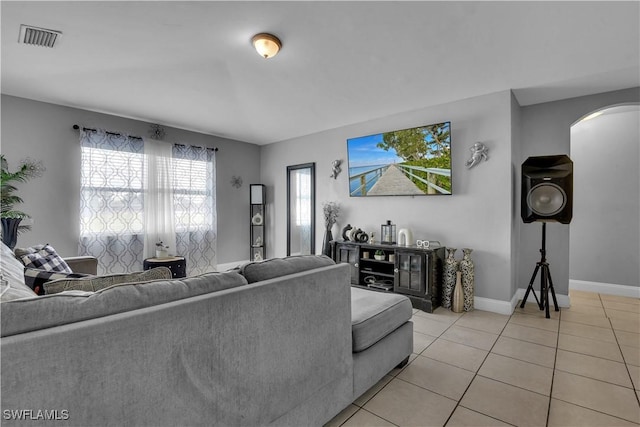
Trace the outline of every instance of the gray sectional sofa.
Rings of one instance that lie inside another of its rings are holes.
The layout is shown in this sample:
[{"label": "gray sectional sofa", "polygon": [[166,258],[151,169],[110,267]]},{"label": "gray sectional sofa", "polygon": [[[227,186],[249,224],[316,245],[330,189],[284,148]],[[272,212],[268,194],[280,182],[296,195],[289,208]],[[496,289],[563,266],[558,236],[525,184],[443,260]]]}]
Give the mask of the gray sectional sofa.
[{"label": "gray sectional sofa", "polygon": [[262,425],[285,426],[322,426],[400,363],[406,362],[412,351],[412,309],[408,298],[350,287],[349,266],[320,255],[267,260],[230,271],[187,278],[118,285],[90,293],[73,291],[3,302],[0,308],[3,425],[48,425],[245,426]]}]

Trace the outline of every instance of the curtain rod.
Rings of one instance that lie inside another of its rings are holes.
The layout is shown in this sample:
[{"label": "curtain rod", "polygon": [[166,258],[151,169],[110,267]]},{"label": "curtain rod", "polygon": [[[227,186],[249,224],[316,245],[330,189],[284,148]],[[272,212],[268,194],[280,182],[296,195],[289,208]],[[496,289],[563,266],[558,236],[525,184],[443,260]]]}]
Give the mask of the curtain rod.
[{"label": "curtain rod", "polygon": [[[105,131],[105,133],[116,136],[123,136],[122,134],[114,132]],[[89,131],[96,132],[98,131],[95,129],[83,127],[82,129],[85,131]],[[219,151],[217,147],[213,148],[204,147],[208,150],[212,150],[215,152]],[[131,138],[136,139],[143,139],[142,137],[126,135]],[[80,126],[74,123],[73,128],[75,130],[79,130]],[[185,144],[176,144],[174,145],[185,146]],[[203,147],[193,146],[197,148],[201,148]]]}]

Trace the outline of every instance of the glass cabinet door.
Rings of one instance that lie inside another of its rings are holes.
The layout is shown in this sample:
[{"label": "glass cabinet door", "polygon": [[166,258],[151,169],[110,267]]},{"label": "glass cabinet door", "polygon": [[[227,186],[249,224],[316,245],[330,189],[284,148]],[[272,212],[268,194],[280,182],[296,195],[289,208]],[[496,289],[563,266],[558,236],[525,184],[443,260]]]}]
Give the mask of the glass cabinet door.
[{"label": "glass cabinet door", "polygon": [[424,296],[426,293],[426,287],[425,282],[427,266],[427,258],[425,253],[401,250],[397,250],[395,263],[394,292],[419,296]]},{"label": "glass cabinet door", "polygon": [[338,244],[336,247],[336,263],[346,263],[350,264],[351,270],[351,284],[359,284],[359,247],[354,245],[350,245]]}]

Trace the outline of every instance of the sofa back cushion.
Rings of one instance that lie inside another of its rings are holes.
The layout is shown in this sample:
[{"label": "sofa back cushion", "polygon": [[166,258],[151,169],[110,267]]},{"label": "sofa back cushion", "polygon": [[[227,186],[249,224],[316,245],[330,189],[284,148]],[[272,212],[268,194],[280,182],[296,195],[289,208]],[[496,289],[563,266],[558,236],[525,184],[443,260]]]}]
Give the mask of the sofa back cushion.
[{"label": "sofa back cushion", "polygon": [[291,256],[284,258],[277,258],[269,259],[264,261],[252,262],[245,264],[239,268],[239,272],[247,279],[248,283],[252,283],[279,277],[335,264],[332,259],[324,255],[319,256],[313,255],[302,255],[300,256]]},{"label": "sofa back cushion", "polygon": [[245,278],[236,272],[225,272],[223,273],[210,273],[182,279],[162,280],[138,283],[125,283],[116,285],[94,292],[72,291],[26,299],[3,302],[0,314],[1,336],[8,336],[106,316],[152,306],[247,284]]}]

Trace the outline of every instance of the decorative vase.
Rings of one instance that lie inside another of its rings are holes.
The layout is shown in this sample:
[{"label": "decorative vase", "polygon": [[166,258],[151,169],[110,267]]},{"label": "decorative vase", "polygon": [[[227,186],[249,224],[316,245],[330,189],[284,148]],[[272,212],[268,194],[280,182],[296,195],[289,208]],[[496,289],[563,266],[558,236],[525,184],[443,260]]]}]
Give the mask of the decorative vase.
[{"label": "decorative vase", "polygon": [[461,313],[464,309],[464,293],[462,283],[461,272],[457,270],[456,275],[456,282],[453,293],[452,304],[452,311],[456,313]]},{"label": "decorative vase", "polygon": [[330,229],[326,229],[325,232],[323,244],[322,254],[331,257],[331,242],[333,239],[332,233]]},{"label": "decorative vase", "polygon": [[155,254],[156,252],[156,258],[162,259],[164,258],[168,258],[168,251],[165,249],[156,249]]},{"label": "decorative vase", "polygon": [[398,230],[397,244],[400,246],[404,246],[406,247],[411,246],[413,240],[413,236],[411,230],[409,229],[403,229],[405,228]]},{"label": "decorative vase", "polygon": [[464,296],[464,311],[472,311],[474,308],[474,264],[470,257],[472,250],[473,249],[465,248],[463,250],[463,258],[460,262],[460,269],[462,276],[462,284]]},{"label": "decorative vase", "polygon": [[22,219],[20,218],[1,218],[2,234],[2,239],[3,243],[13,250],[16,245],[17,241],[17,236],[18,228]]},{"label": "decorative vase", "polygon": [[447,308],[451,308],[451,300],[456,281],[456,273],[458,269],[458,262],[455,257],[456,248],[447,248],[447,257],[445,261],[444,272],[444,283],[442,293],[442,307]]},{"label": "decorative vase", "polygon": [[259,212],[255,214],[254,214],[251,221],[253,225],[262,225],[263,223],[263,216]]}]

